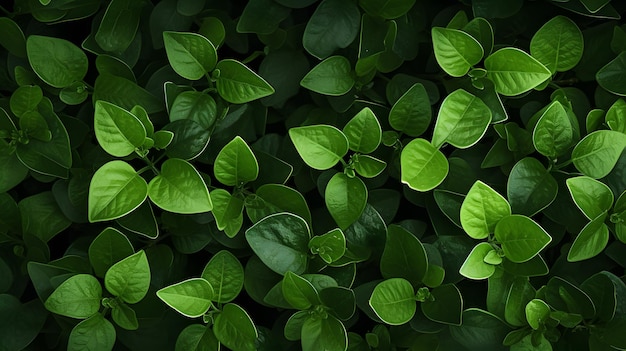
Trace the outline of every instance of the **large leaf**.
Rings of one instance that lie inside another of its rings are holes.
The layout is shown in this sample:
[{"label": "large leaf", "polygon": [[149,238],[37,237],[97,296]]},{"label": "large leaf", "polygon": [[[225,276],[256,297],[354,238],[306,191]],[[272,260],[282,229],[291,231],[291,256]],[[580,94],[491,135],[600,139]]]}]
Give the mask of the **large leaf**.
[{"label": "large leaf", "polygon": [[495,250],[489,243],[481,242],[474,247],[463,263],[459,271],[461,275],[470,279],[479,280],[486,279],[492,276],[496,270],[496,266],[492,264],[485,262],[485,257]]},{"label": "large leaf", "polygon": [[340,48],[344,48],[351,44],[358,34],[360,21],[360,12],[356,3],[339,0],[324,0],[317,8],[307,23],[302,39],[303,45],[306,51],[319,59],[323,59],[331,55],[336,50]]},{"label": "large leaf", "polygon": [[229,251],[225,250],[221,250],[214,255],[204,268],[200,276],[208,281],[214,289],[215,293],[213,300],[219,303],[226,303],[231,301],[237,297],[243,287],[244,281],[244,271],[243,267],[237,258]]},{"label": "large leaf", "polygon": [[111,220],[119,218],[131,212],[142,204],[146,198],[148,193],[148,187],[145,180],[127,163],[123,161],[115,160],[107,163],[97,170],[92,179],[89,187],[88,208],[88,216],[90,222],[94,222]]},{"label": "large leaf", "polygon": [[95,102],[94,123],[94,129],[96,137],[101,147],[110,154],[117,157],[124,157],[129,155],[144,144],[147,134],[146,129],[142,123],[136,116],[120,107],[108,102],[99,100]]},{"label": "large leaf", "polygon": [[100,307],[100,301],[102,297],[102,288],[99,281],[93,276],[86,274],[78,274],[69,278],[59,285],[45,301],[45,307],[50,311],[54,313],[73,318],[85,319],[97,313]]},{"label": "large leaf", "polygon": [[30,35],[26,42],[26,46],[29,62],[36,74],[45,82],[55,88],[62,88],[68,86],[76,81],[81,81],[86,75],[88,68],[88,62],[86,54],[78,47],[70,41],[63,39],[45,36],[34,35]]},{"label": "large leaf", "polygon": [[422,281],[428,270],[428,258],[424,247],[418,238],[402,227],[397,225],[392,225],[388,227],[388,232],[384,250],[380,262],[380,270],[384,278],[403,278],[410,282],[413,286],[418,286]]},{"label": "large leaf", "polygon": [[569,191],[576,205],[585,215],[588,219],[592,220],[598,217],[604,212],[610,210],[613,205],[614,198],[613,193],[609,187],[603,183],[592,178],[584,176],[568,178],[566,182]]},{"label": "large leaf", "polygon": [[115,328],[111,322],[104,318],[102,314],[98,313],[83,321],[82,321],[75,326],[70,333],[67,348],[68,351],[92,350],[112,350],[114,346],[116,338],[116,333]]},{"label": "large leaf", "polygon": [[344,126],[343,131],[349,142],[350,149],[354,151],[366,154],[371,153],[376,150],[380,143],[382,136],[382,132],[380,124],[376,116],[371,109],[366,107],[358,113]]},{"label": "large leaf", "polygon": [[213,127],[217,119],[217,104],[211,95],[205,93],[194,91],[186,91],[177,95],[169,110],[169,119],[171,122],[182,119],[189,119],[194,121],[201,125],[204,129],[209,130]]},{"label": "large leaf", "polygon": [[400,325],[406,323],[414,316],[417,307],[414,289],[410,282],[402,278],[392,278],[383,281],[376,285],[369,300],[369,304],[379,318],[386,323],[392,325]]},{"label": "large leaf", "polygon": [[521,94],[530,90],[538,86],[551,77],[551,72],[540,62],[520,49],[509,47],[496,51],[485,59],[485,67],[487,70],[487,77],[494,82],[496,91],[501,94],[507,96],[513,96]]},{"label": "large leaf", "polygon": [[412,189],[424,192],[432,189],[438,186],[447,176],[449,169],[448,161],[443,153],[426,140],[419,138],[413,140],[406,145],[402,151],[401,156],[401,177],[402,183],[406,184]]},{"label": "large leaf", "polygon": [[432,117],[432,112],[428,94],[423,84],[419,83],[415,83],[394,103],[389,114],[389,123],[391,127],[412,137],[417,137],[426,131],[430,124]]},{"label": "large leaf", "polygon": [[322,170],[328,169],[332,167],[347,154],[349,147],[349,142],[345,135],[340,130],[335,127],[327,125],[312,125],[310,126],[298,127],[289,129],[289,135],[296,149],[306,164],[315,169]]},{"label": "large leaf", "polygon": [[352,71],[350,63],[347,58],[340,56],[332,56],[319,63],[304,76],[300,82],[301,86],[317,93],[332,96],[340,96],[349,92],[353,86],[355,82],[352,76]]},{"label": "large leaf", "polygon": [[550,243],[552,239],[550,235],[534,221],[528,217],[521,215],[511,215],[501,219],[497,224],[495,228],[495,236],[502,247],[505,257],[511,261],[517,263],[522,263],[531,259]]},{"label": "large leaf", "polygon": [[150,200],[161,208],[171,212],[188,214],[206,212],[210,211],[213,207],[207,187],[202,177],[195,167],[186,161],[179,159],[171,158],[164,162],[161,168],[161,173],[151,180],[148,186],[148,193]]},{"label": "large leaf", "polygon": [[558,100],[554,100],[544,112],[539,119],[533,131],[533,143],[538,152],[546,156],[553,158],[561,155],[571,146],[574,139],[574,129],[571,123],[566,110]]},{"label": "large leaf", "polygon": [[168,59],[174,71],[184,78],[191,80],[198,80],[214,69],[217,63],[217,55],[216,50],[212,43],[205,37],[197,33],[177,32],[166,31],[162,33]]},{"label": "large leaf", "polygon": [[462,89],[458,89],[448,95],[441,104],[436,123],[434,128],[432,142],[433,146],[439,148],[446,142],[458,148],[464,149],[472,146],[480,140],[487,130],[492,118],[492,114],[490,109],[481,99]]},{"label": "large leaf", "polygon": [[140,1],[112,0],[109,4],[102,20],[94,37],[99,46],[104,50],[117,53],[122,53],[131,45],[138,29],[141,15],[141,11],[145,3]]},{"label": "large leaf", "polygon": [[141,250],[136,253],[112,265],[107,271],[104,278],[105,287],[113,295],[119,297],[122,301],[133,304],[142,300],[148,291],[150,284],[151,275],[147,257],[144,251]]},{"label": "large leaf", "polygon": [[327,318],[306,318],[301,328],[302,351],[333,350],[343,351],[347,350],[348,344],[348,335],[345,327],[342,322],[332,316],[328,316]]},{"label": "large leaf", "polygon": [[626,145],[626,134],[614,131],[604,130],[599,130],[589,134],[578,143],[572,152],[572,160],[575,167],[586,176],[597,179],[604,177],[609,174],[617,162]]},{"label": "large leaf", "polygon": [[106,272],[112,265],[134,253],[134,249],[128,238],[122,233],[116,229],[111,227],[107,227],[91,242],[88,251],[89,260],[94,270],[95,274],[99,277],[104,277]]},{"label": "large leaf", "polygon": [[505,198],[486,184],[481,181],[476,181],[469,191],[462,203],[460,213],[461,224],[466,233],[471,237],[475,239],[482,239],[487,238],[490,233],[493,233],[498,222],[503,218],[511,214],[511,207]]},{"label": "large leaf", "polygon": [[242,104],[268,96],[274,93],[274,88],[261,77],[255,73],[242,63],[232,59],[225,59],[218,62],[214,71],[219,71],[216,83],[217,90],[220,96],[225,100],[234,104]]},{"label": "large leaf", "polygon": [[242,351],[252,351],[256,350],[255,344],[258,334],[256,327],[248,314],[243,308],[235,304],[229,303],[224,306],[220,314],[216,317],[213,329],[216,337],[225,346],[233,350]]},{"label": "large leaf", "polygon": [[535,58],[553,73],[557,72],[563,72],[571,69],[579,63],[583,53],[583,36],[577,25],[570,19],[564,16],[556,16],[542,26],[533,37],[530,44],[530,53]]},{"label": "large leaf", "polygon": [[570,248],[566,259],[570,262],[575,262],[589,259],[598,255],[604,250],[609,240],[609,230],[604,221],[608,215],[606,211],[600,214],[585,226],[578,235]]},{"label": "large leaf", "polygon": [[210,283],[204,279],[200,278],[192,278],[176,284],[164,287],[156,292],[156,295],[166,304],[185,316],[193,318],[201,316],[207,312],[211,306],[214,295],[214,291]]},{"label": "large leaf", "polygon": [[431,31],[434,52],[436,60],[445,72],[454,77],[463,77],[471,68],[482,60],[484,53],[483,48],[477,40],[469,34],[461,30],[439,27],[433,27]]},{"label": "large leaf", "polygon": [[532,216],[548,206],[556,199],[558,188],[557,182],[554,178],[537,159],[530,157],[526,157],[515,164],[510,173],[507,184],[507,196],[511,206],[512,211],[516,213]]},{"label": "large leaf", "polygon": [[358,219],[363,211],[367,202],[368,191],[366,186],[360,178],[356,177],[349,177],[343,173],[337,173],[331,178],[326,187],[324,195],[326,206],[334,220],[341,229],[345,229]]},{"label": "large leaf", "polygon": [[223,184],[229,186],[235,186],[255,180],[258,177],[259,167],[256,157],[250,148],[240,136],[237,136],[223,147],[216,157],[213,169],[214,169],[215,178]]}]

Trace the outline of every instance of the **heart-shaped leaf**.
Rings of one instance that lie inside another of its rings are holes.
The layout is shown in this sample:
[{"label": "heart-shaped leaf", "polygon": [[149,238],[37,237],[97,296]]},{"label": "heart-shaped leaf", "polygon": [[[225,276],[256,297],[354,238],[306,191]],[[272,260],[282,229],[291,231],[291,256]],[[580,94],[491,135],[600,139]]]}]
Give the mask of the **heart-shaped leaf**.
[{"label": "heart-shaped leaf", "polygon": [[179,159],[172,158],[165,161],[161,167],[161,173],[150,181],[148,185],[148,195],[151,201],[161,208],[170,212],[186,214],[208,212],[213,208],[207,187],[202,177],[195,167],[186,161]]}]

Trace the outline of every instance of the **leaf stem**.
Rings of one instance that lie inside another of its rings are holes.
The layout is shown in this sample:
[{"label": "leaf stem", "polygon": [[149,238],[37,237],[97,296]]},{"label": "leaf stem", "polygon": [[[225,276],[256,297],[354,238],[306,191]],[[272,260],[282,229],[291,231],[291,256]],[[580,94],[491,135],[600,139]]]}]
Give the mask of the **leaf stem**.
[{"label": "leaf stem", "polygon": [[569,165],[573,162],[571,159],[568,160],[559,164],[557,164],[553,167],[558,170],[559,170]]}]

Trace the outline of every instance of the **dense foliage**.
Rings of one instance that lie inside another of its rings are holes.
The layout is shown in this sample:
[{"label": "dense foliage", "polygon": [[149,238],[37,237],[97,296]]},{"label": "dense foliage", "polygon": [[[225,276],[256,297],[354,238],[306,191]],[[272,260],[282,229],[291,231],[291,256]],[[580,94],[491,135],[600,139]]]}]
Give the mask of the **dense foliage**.
[{"label": "dense foliage", "polygon": [[305,350],[415,350],[626,350],[626,100],[626,26],[620,21],[626,2],[606,0],[460,0],[249,0],[17,0],[1,8],[0,38],[0,350]]}]

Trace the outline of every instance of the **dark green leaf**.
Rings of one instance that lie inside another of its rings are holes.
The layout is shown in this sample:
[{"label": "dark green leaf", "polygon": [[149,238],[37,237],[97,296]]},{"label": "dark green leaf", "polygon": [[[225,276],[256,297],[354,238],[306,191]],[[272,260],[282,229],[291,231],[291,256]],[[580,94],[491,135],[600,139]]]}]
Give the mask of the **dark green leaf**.
[{"label": "dark green leaf", "polygon": [[103,315],[98,313],[77,324],[72,330],[69,336],[67,351],[90,350],[112,350],[116,339],[116,332],[112,323],[105,319]]},{"label": "dark green leaf", "polygon": [[360,12],[357,6],[354,2],[348,2],[340,0],[324,0],[317,8],[307,23],[302,40],[304,48],[312,55],[319,59],[323,59],[331,55],[336,50],[340,48],[344,48],[351,44],[358,34],[360,19]]},{"label": "dark green leaf", "polygon": [[327,58],[312,69],[304,76],[300,82],[301,86],[317,93],[332,96],[340,96],[349,92],[352,88],[355,82],[352,73],[350,62],[344,56],[333,56]]},{"label": "dark green leaf", "polygon": [[26,47],[29,61],[31,66],[37,75],[45,82],[55,88],[62,88],[68,86],[76,81],[80,81],[85,77],[88,67],[88,62],[86,54],[78,47],[69,41],[63,39],[45,36],[34,35],[30,35],[26,42]]},{"label": "dark green leaf", "polygon": [[326,187],[324,196],[327,209],[335,221],[341,229],[346,229],[360,217],[364,209],[367,202],[367,187],[360,178],[356,177],[351,178],[343,173],[337,173],[331,178]]}]

